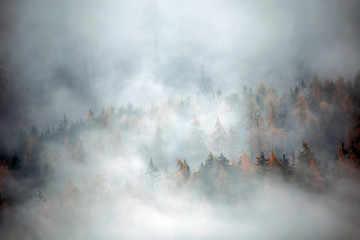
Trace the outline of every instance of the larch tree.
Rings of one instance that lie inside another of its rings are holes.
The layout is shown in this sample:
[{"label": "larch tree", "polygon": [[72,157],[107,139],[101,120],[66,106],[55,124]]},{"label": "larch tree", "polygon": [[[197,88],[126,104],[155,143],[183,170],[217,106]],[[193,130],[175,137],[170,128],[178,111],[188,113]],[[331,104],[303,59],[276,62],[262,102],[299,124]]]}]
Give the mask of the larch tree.
[{"label": "larch tree", "polygon": [[318,170],[316,165],[314,161],[313,160],[310,162],[311,178],[311,183],[314,189],[317,190],[321,190],[323,186],[323,184],[324,178],[323,178]]},{"label": "larch tree", "polygon": [[189,180],[190,176],[190,168],[188,164],[185,159],[181,160],[182,159],[176,159],[177,163],[178,170],[177,171],[178,180],[178,184],[181,184],[180,185],[185,183]]},{"label": "larch tree", "polygon": [[302,94],[303,93],[299,93],[297,97],[297,100],[295,104],[295,109],[293,112],[293,114],[301,125],[304,125],[316,120],[314,118],[312,115],[309,110],[307,101]]},{"label": "larch tree", "polygon": [[254,167],[251,163],[246,153],[245,152],[239,160],[240,164],[241,163],[239,166],[241,175],[242,175],[246,178],[248,178],[252,176],[254,172]]},{"label": "larch tree", "polygon": [[280,161],[276,156],[273,149],[271,149],[271,154],[269,160],[269,170],[270,170],[272,174],[279,176],[283,172],[282,165]]}]

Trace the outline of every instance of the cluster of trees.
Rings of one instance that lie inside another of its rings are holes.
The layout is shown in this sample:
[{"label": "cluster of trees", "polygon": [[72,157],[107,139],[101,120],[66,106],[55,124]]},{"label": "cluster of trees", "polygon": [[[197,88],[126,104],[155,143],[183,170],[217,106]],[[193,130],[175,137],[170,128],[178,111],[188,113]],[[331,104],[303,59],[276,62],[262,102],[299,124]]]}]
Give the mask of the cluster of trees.
[{"label": "cluster of trees", "polygon": [[[207,134],[196,116],[205,105],[201,98],[191,98],[166,101],[160,104],[143,104],[136,106],[130,103],[117,109],[111,107],[103,110],[96,116],[91,109],[84,120],[71,121],[65,115],[56,128],[39,132],[34,125],[29,131],[22,129],[19,134],[17,146],[11,151],[4,143],[0,144],[0,207],[4,208],[33,196],[51,177],[54,170],[51,163],[60,159],[69,159],[76,162],[85,162],[93,157],[89,151],[102,155],[123,156],[123,159],[131,159],[128,153],[136,151],[143,159],[151,159],[144,178],[149,189],[154,189],[157,183],[165,181],[176,188],[183,187],[197,191],[210,199],[231,195],[227,200],[246,194],[247,189],[254,186],[254,179],[262,179],[267,182],[274,177],[316,190],[326,189],[330,178],[337,177],[357,177],[360,160],[360,73],[353,81],[346,81],[340,76],[336,81],[328,80],[320,81],[317,76],[298,85],[281,95],[273,88],[260,84],[256,92],[244,87],[242,94],[234,93],[225,96],[220,92],[217,98],[205,98],[213,106],[224,106],[239,119],[226,130],[218,117],[213,131]],[[183,128],[182,122],[187,122],[192,117],[191,123],[186,128],[187,134],[179,135],[175,128]],[[208,91],[209,78],[204,71],[202,77],[204,92]],[[174,156],[180,156],[183,160],[177,159],[177,170],[173,172],[164,169],[174,166],[173,162]],[[247,137],[248,151],[240,150],[240,140]],[[245,121],[249,136],[240,136],[239,131]],[[20,183],[24,182],[31,187],[14,189],[14,182]],[[200,166],[197,171],[191,170],[190,165]],[[202,113],[211,110],[211,106],[204,109]],[[303,140],[302,149],[297,148]],[[170,146],[174,141],[176,147]]]},{"label": "cluster of trees", "polygon": [[[153,186],[163,182],[173,190],[185,189],[200,195],[206,199],[236,204],[241,199],[245,198],[251,192],[270,185],[274,182],[281,182],[295,185],[303,188],[307,190],[318,191],[326,191],[329,187],[330,177],[337,176],[337,169],[341,166],[342,162],[340,160],[332,170],[334,174],[329,174],[329,169],[325,168],[317,158],[305,141],[303,141],[302,148],[297,157],[292,153],[291,159],[287,158],[284,153],[279,159],[272,149],[267,157],[263,152],[256,158],[256,163],[252,164],[247,153],[244,153],[237,161],[227,159],[222,153],[215,155],[210,152],[206,160],[200,166],[197,170],[192,170],[186,160],[176,159],[178,169],[171,173],[167,170],[162,177],[161,171],[150,159],[145,172],[145,182],[150,185]],[[340,177],[348,177],[347,174]],[[359,170],[355,168],[352,171],[356,169],[357,174]]]},{"label": "cluster of trees", "polygon": [[246,97],[247,110],[246,114],[247,126],[249,133],[249,143],[251,155],[255,156],[262,152],[269,152],[271,148],[278,154],[286,151],[288,154],[295,142],[299,142],[304,139],[324,158],[328,155],[334,160],[339,145],[343,142],[348,141],[347,147],[351,147],[351,142],[353,142],[353,148],[359,149],[358,140],[359,111],[360,101],[359,97],[360,87],[360,72],[356,77],[354,81],[345,81],[341,76],[335,81],[327,79],[321,82],[317,76],[306,82],[301,81],[301,83],[282,95],[272,88],[268,88],[261,83],[255,93],[245,88],[243,93]]}]

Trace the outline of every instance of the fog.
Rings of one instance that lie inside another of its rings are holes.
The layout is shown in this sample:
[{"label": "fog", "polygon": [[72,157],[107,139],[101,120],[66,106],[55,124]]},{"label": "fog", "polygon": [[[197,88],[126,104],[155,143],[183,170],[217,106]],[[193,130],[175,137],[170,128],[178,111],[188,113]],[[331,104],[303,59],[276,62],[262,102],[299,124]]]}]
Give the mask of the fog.
[{"label": "fog", "polygon": [[[0,233],[6,239],[283,239],[358,239],[359,206],[360,120],[359,114],[360,64],[360,2],[335,0],[325,1],[241,1],[139,0],[133,1],[113,0],[15,1],[5,0],[0,3]],[[265,163],[260,159],[263,152]]]},{"label": "fog", "polygon": [[[0,118],[5,129],[13,128],[13,123],[24,127],[53,125],[64,113],[73,118],[84,117],[89,107],[99,109],[110,104],[115,106],[132,101],[140,102],[156,98],[165,99],[175,93],[183,96],[195,92],[202,64],[213,80],[215,89],[240,89],[245,85],[255,87],[262,81],[280,88],[289,87],[295,81],[316,73],[324,78],[336,78],[340,73],[346,79],[353,78],[359,66],[359,18],[357,12],[360,4],[356,1],[314,1],[307,3],[300,1],[209,1],[60,1],[37,1],[1,1],[1,36],[0,59],[7,73],[7,84],[2,109],[6,114]],[[8,132],[2,130],[3,135]]]}]

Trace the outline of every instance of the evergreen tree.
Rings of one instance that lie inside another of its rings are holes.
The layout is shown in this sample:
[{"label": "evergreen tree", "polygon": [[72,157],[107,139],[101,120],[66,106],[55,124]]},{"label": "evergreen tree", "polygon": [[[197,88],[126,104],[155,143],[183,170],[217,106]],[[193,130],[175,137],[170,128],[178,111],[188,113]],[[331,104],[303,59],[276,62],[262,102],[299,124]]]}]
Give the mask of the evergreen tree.
[{"label": "evergreen tree", "polygon": [[261,175],[265,175],[266,172],[270,164],[269,162],[269,158],[265,157],[264,153],[262,151],[261,154],[256,158],[256,162],[257,170],[256,168],[257,173]]},{"label": "evergreen tree", "polygon": [[251,154],[254,156],[256,156],[262,152],[267,152],[269,143],[268,138],[268,134],[267,134],[263,124],[263,120],[259,111],[252,119],[252,123],[250,126],[249,132],[250,132],[248,140],[250,146]]},{"label": "evergreen tree", "polygon": [[190,168],[185,159],[181,160],[180,159],[176,159],[177,163],[178,171],[177,169],[178,177],[178,184],[182,184],[187,182],[189,180],[190,176]]},{"label": "evergreen tree", "polygon": [[238,155],[238,154],[239,136],[237,132],[233,129],[231,125],[230,124],[229,131],[229,152],[230,150],[229,154],[231,155],[229,155],[231,159],[235,159]]},{"label": "evergreen tree", "polygon": [[206,71],[205,71],[203,66],[201,66],[201,74],[199,83],[199,87],[200,93],[204,95],[205,96],[211,97],[211,96],[213,92],[212,81],[210,77],[210,76],[207,75]]},{"label": "evergreen tree", "polygon": [[190,134],[188,140],[188,144],[190,156],[191,159],[198,161],[201,159],[205,158],[208,152],[205,135],[202,129],[201,130],[201,125],[197,118],[194,115],[193,120],[191,127]]},{"label": "evergreen tree", "polygon": [[86,123],[89,124],[94,122],[94,115],[92,109],[90,109],[87,115],[86,119]]},{"label": "evergreen tree", "polygon": [[157,166],[153,163],[152,158],[150,158],[149,163],[148,161],[147,167],[144,174],[146,181],[148,185],[148,186],[153,187],[160,181],[161,175],[161,174]]},{"label": "evergreen tree", "polygon": [[287,159],[284,153],[283,156],[283,157],[280,162],[281,162],[282,167],[283,171],[283,174],[286,176],[284,177],[288,177],[288,176],[293,174],[293,169],[288,158]]},{"label": "evergreen tree", "polygon": [[153,142],[152,151],[152,156],[155,162],[162,168],[167,166],[167,162],[166,155],[164,150],[165,144],[166,144],[164,140],[163,133],[162,129],[158,126],[157,127],[154,140]]},{"label": "evergreen tree", "polygon": [[269,158],[266,158],[263,152],[261,152],[261,153],[256,159],[256,165],[262,167],[269,167],[270,163],[269,162]]},{"label": "evergreen tree", "polygon": [[228,159],[224,157],[225,156],[221,153],[219,157],[218,156],[218,160],[221,166],[225,168],[229,167],[231,165],[229,165],[230,163]]},{"label": "evergreen tree", "polygon": [[215,126],[215,130],[212,134],[211,136],[212,140],[211,143],[211,147],[216,151],[214,152],[219,153],[227,148],[228,144],[228,136],[219,119],[218,117]]}]

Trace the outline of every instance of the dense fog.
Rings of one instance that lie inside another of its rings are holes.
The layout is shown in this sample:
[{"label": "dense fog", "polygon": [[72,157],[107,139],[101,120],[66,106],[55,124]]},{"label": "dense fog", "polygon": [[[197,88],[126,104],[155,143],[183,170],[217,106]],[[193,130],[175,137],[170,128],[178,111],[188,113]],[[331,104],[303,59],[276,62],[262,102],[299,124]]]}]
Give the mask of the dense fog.
[{"label": "dense fog", "polygon": [[0,3],[0,233],[4,239],[284,239],[358,239],[360,187],[360,51],[359,18],[360,3],[356,1],[229,1],[147,0],[125,1],[120,0],[86,1],[5,0]]}]

